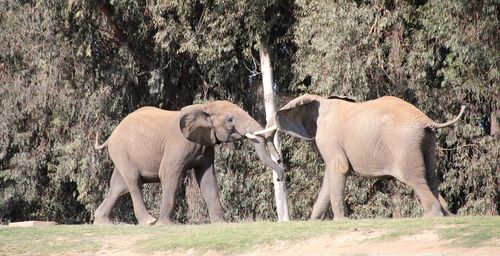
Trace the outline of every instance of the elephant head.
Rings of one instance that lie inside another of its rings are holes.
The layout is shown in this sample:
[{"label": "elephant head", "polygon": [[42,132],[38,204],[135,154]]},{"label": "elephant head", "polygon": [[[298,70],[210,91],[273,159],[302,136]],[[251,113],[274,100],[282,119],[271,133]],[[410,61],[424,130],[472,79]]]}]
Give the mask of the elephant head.
[{"label": "elephant head", "polygon": [[[255,131],[262,130],[262,126],[247,113],[236,105],[226,101],[215,101],[210,103],[187,106],[181,109],[179,124],[181,131],[186,138],[190,141],[204,145],[212,146],[216,144],[234,141],[242,139],[246,137],[252,142],[258,156],[267,166],[276,171],[280,181],[283,176],[283,166],[281,163],[279,155],[277,155],[276,150],[272,144],[268,144],[264,135],[256,136],[252,135]],[[273,161],[270,154],[276,158],[277,162]],[[271,149],[266,146],[271,146]]]},{"label": "elephant head", "polygon": [[320,102],[324,98],[314,95],[307,94],[294,99],[277,111],[268,123],[268,128],[256,132],[253,134],[265,134],[265,137],[268,138],[268,146],[273,148],[271,139],[274,135],[277,129],[297,137],[308,140],[313,140],[315,136],[317,128],[316,121],[318,117],[318,110]]},{"label": "elephant head", "polygon": [[[296,98],[278,110],[268,124],[268,128],[254,133],[257,134],[266,134],[266,138],[272,137],[276,131],[278,129],[293,136],[308,140],[314,140],[316,134],[317,126],[318,111],[321,100],[324,100],[325,98],[316,95],[306,94]],[[331,96],[326,99],[340,99],[351,102],[356,102],[354,100],[344,96]]]}]

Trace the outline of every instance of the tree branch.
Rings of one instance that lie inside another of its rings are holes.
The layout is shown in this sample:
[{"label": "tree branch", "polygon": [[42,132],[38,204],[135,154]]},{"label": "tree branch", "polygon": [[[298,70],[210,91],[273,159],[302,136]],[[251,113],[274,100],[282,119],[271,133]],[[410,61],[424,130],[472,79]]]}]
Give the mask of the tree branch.
[{"label": "tree branch", "polygon": [[139,54],[127,36],[115,21],[113,18],[112,5],[108,1],[99,4],[99,9],[104,16],[105,16],[107,21],[110,25],[113,31],[114,36],[118,43],[126,46],[134,57],[142,66],[147,67],[150,65],[150,60]]}]

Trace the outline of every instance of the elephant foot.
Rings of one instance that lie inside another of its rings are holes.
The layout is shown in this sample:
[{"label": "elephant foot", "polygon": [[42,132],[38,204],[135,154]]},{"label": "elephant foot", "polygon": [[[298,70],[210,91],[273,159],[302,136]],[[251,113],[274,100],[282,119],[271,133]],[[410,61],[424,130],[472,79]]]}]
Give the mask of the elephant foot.
[{"label": "elephant foot", "polygon": [[223,218],[225,217],[219,216],[215,217],[211,217],[210,220],[211,218],[211,223],[227,223],[227,221]]},{"label": "elephant foot", "polygon": [[426,218],[441,217],[446,216],[441,212],[430,212],[428,213],[424,213],[423,217]]},{"label": "elephant foot", "polygon": [[211,220],[211,223],[226,223],[228,222],[224,219],[219,219],[215,220]]},{"label": "elephant foot", "polygon": [[314,211],[313,209],[313,213],[311,215],[309,220],[312,221],[322,221],[326,219],[326,212],[319,213]]},{"label": "elephant foot", "polygon": [[156,218],[152,217],[153,216],[149,216],[147,217],[143,217],[145,218],[138,219],[138,224],[141,225],[152,225],[156,223],[157,222]]},{"label": "elephant foot", "polygon": [[156,223],[156,225],[174,225],[175,223],[169,219],[167,218],[160,218]]},{"label": "elephant foot", "polygon": [[94,220],[93,225],[112,225],[114,224],[112,220],[108,218],[102,217],[98,217],[96,216]]},{"label": "elephant foot", "polygon": [[336,221],[348,220],[349,219],[345,216],[341,216],[343,215],[335,216],[335,214],[333,220]]},{"label": "elephant foot", "polygon": [[442,210],[442,213],[444,217],[457,217],[457,214],[454,214],[450,212],[447,210]]},{"label": "elephant foot", "polygon": [[430,209],[427,209],[427,211],[424,210],[424,216],[425,218],[434,217],[442,217],[446,215],[447,214],[443,213],[441,205],[438,203],[434,203]]}]

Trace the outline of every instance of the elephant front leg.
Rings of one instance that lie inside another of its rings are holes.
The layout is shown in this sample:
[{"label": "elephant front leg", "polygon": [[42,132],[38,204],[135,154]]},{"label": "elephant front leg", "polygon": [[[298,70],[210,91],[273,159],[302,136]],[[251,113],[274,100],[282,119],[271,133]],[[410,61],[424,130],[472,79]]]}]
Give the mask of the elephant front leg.
[{"label": "elephant front leg", "polygon": [[310,219],[311,220],[324,220],[329,206],[330,206],[330,194],[328,178],[328,174],[325,170],[324,178],[323,179],[321,188],[317,199],[314,205]]},{"label": "elephant front leg", "polygon": [[220,201],[218,188],[216,176],[214,172],[213,164],[210,163],[195,170],[196,178],[202,194],[207,204],[209,212],[211,222],[225,222],[223,210]]},{"label": "elephant front leg", "polygon": [[160,212],[160,216],[156,224],[163,225],[175,224],[171,218],[175,204],[175,196],[177,195],[177,191],[179,186],[179,182],[181,178],[183,171],[181,167],[173,168],[169,170],[163,171],[161,167],[160,172],[164,173],[160,177],[162,189],[162,202]]},{"label": "elephant front leg", "polygon": [[327,171],[328,179],[330,190],[330,199],[332,207],[334,214],[334,219],[343,219],[347,217],[347,214],[345,202],[345,189],[347,177],[348,170],[349,166],[347,162],[338,160],[327,164]]}]

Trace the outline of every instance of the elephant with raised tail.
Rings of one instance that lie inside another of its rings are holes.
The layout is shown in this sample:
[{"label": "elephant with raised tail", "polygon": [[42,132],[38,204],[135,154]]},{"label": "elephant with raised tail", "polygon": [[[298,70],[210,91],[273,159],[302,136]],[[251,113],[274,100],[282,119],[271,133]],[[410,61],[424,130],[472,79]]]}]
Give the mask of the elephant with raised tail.
[{"label": "elephant with raised tail", "polygon": [[281,108],[270,122],[273,126],[265,130],[257,132],[257,134],[267,133],[270,137],[276,128],[293,136],[309,140],[314,140],[326,166],[322,186],[312,211],[311,219],[322,219],[330,204],[333,210],[335,219],[346,217],[345,202],[345,188],[347,176],[351,170],[365,176],[376,177],[392,176],[412,187],[423,205],[424,216],[441,216],[450,214],[443,198],[439,195],[438,188],[439,183],[435,172],[435,130],[449,126],[458,121],[464,113],[464,105],[457,117],[446,123],[436,123],[414,106],[396,97],[388,96],[360,103],[341,97],[324,98],[319,96],[307,94],[296,98]]},{"label": "elephant with raised tail", "polygon": [[[210,220],[214,222],[224,221],[223,214],[214,167],[214,145],[242,139],[248,137],[253,144],[259,158],[269,167],[277,172],[279,178],[283,178],[283,168],[279,161],[280,157],[275,148],[268,148],[270,138],[251,134],[256,131],[262,129],[261,125],[235,104],[225,101],[216,101],[211,103],[187,106],[178,111],[169,111],[151,107],[143,107],[125,117],[114,130],[108,139],[102,145],[98,145],[98,133],[96,136],[95,149],[100,150],[107,146],[110,157],[115,165],[111,180],[109,190],[104,200],[96,210],[94,224],[111,224],[110,213],[117,199],[122,195],[129,192],[132,198],[134,212],[139,224],[172,224],[171,216],[177,191],[183,172],[190,169],[194,169],[196,178],[202,194],[207,204]],[[142,184],[149,182],[161,182],[162,198],[160,216],[157,220],[149,214],[145,206],[141,190]],[[277,163],[271,159],[271,154],[278,159]]]}]

